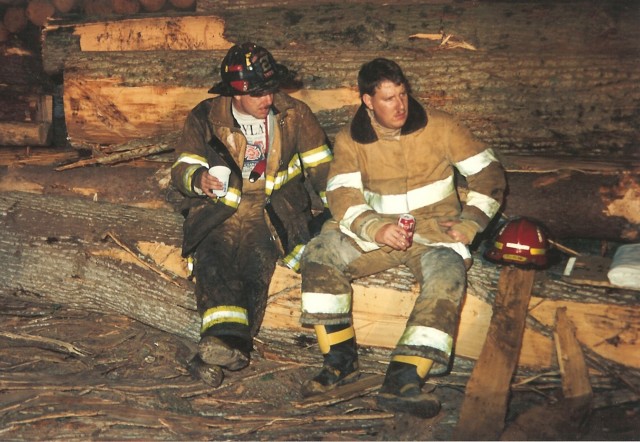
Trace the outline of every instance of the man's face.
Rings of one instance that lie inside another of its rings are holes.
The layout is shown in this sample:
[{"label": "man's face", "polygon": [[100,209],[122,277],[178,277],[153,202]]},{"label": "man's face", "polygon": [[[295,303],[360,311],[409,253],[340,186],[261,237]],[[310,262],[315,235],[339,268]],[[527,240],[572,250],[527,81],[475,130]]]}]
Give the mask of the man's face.
[{"label": "man's face", "polygon": [[383,81],[376,89],[374,95],[364,94],[362,98],[365,105],[372,111],[377,122],[384,127],[391,129],[398,129],[402,128],[406,121],[408,116],[408,95],[403,84],[397,85],[390,81]]},{"label": "man's face", "polygon": [[267,116],[273,102],[273,93],[260,96],[242,95],[237,95],[233,97],[235,108],[242,113],[247,114],[259,119],[265,119]]}]

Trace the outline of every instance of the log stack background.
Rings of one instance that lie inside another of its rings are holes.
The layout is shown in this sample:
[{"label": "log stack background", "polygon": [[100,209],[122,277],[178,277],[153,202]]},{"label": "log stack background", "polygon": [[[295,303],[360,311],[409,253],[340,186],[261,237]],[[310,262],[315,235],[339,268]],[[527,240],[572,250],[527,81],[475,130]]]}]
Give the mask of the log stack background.
[{"label": "log stack background", "polygon": [[[26,28],[8,33],[0,27],[5,61],[0,71],[0,145],[20,147],[0,149],[0,260],[6,266],[0,276],[0,298],[5,304],[42,302],[90,312],[119,314],[169,334],[187,354],[198,335],[191,285],[179,256],[180,218],[172,212],[168,173],[173,158],[172,147],[187,112],[218,79],[217,66],[231,43],[253,40],[269,48],[294,73],[298,86],[290,92],[310,104],[331,140],[359,104],[354,80],[361,63],[378,56],[393,58],[403,66],[412,83],[415,96],[424,103],[454,113],[480,137],[503,152],[510,188],[503,214],[532,216],[545,222],[556,239],[594,239],[602,242],[601,255],[610,255],[606,242],[636,242],[640,237],[640,123],[640,3],[633,1],[503,2],[369,1],[200,0],[197,4],[127,0],[76,3],[0,0],[3,21],[15,26],[26,16]],[[534,379],[548,379],[562,371],[560,350],[554,347],[557,311],[564,311],[587,362],[595,404],[637,402],[639,382],[637,294],[599,281],[563,277],[562,264],[536,277],[512,391]],[[366,369],[380,375],[416,294],[416,283],[404,268],[355,282],[356,324]],[[309,330],[298,326],[300,277],[279,267],[275,275],[264,328],[258,341],[260,358],[306,367],[319,362]],[[64,383],[52,376],[44,386],[32,376],[23,376],[36,390],[77,389],[66,401],[35,393],[34,409],[22,407],[24,381],[0,376],[7,400],[0,435],[22,436],[20,412],[30,412],[47,421],[47,406],[58,419],[74,418],[90,430],[90,409],[105,409],[114,395],[112,382],[105,389],[109,392],[93,404],[94,381],[84,384],[79,375]],[[457,344],[456,369],[478,356],[492,316],[500,268],[482,260],[477,249]],[[204,419],[180,408],[220,399],[196,385],[176,382],[183,395],[178,401],[163,388],[159,405],[143,393],[137,400],[172,408],[161,417],[163,433],[184,438],[210,437]],[[142,413],[136,404],[133,412],[111,405],[113,437],[154,438],[155,415]],[[214,424],[228,439],[263,433],[267,439],[302,437],[277,426],[292,404],[280,404],[245,432],[219,420]],[[66,355],[115,373],[122,368],[113,360],[91,362],[79,349],[46,341]],[[353,421],[348,438],[369,438],[376,419],[390,418],[374,413]],[[233,420],[243,413],[227,411],[241,387],[232,385],[223,410],[217,404],[207,410]],[[26,326],[33,334],[16,335],[3,330],[1,338],[12,346],[38,338],[38,332]],[[426,438],[425,433],[395,430],[382,435],[383,439]],[[535,438],[548,417],[520,422]],[[300,379],[292,375],[281,398],[295,398]],[[245,406],[267,389],[265,382],[245,391]],[[571,419],[561,418],[555,427],[573,430]],[[128,389],[141,392],[157,387],[138,384]],[[185,406],[184,395],[205,397]],[[176,367],[171,375],[184,381],[186,373]],[[324,429],[319,423],[311,434],[320,438]],[[75,408],[59,408],[85,397]],[[355,409],[371,407],[369,397]],[[577,250],[588,258],[594,249]],[[246,384],[242,373],[237,385]],[[526,438],[516,431],[511,437]]]}]

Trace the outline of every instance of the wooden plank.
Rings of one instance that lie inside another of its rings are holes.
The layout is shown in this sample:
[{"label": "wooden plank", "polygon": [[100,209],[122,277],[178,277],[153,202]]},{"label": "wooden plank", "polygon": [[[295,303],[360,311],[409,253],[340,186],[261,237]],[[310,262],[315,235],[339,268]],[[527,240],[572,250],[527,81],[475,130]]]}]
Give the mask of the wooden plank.
[{"label": "wooden plank", "polygon": [[593,391],[590,383],[588,370],[581,347],[575,335],[575,327],[570,320],[565,307],[561,307],[556,310],[556,320],[554,332],[554,338],[562,380],[563,398],[551,405],[547,404],[532,407],[516,418],[505,430],[501,436],[501,440],[568,440],[578,433],[584,419],[592,408]]},{"label": "wooden plank", "polygon": [[582,350],[578,341],[575,335],[575,327],[568,318],[566,306],[556,310],[556,325],[554,333],[554,338],[559,365],[562,378],[563,396],[570,399],[579,399],[589,402],[593,396],[593,392],[589,379],[589,374]]},{"label": "wooden plank", "polygon": [[457,440],[497,440],[504,428],[510,385],[517,363],[517,356],[520,352],[528,305],[533,286],[535,270],[526,270],[511,266],[502,268],[500,277],[495,310],[484,347],[467,384],[459,421],[455,431]]},{"label": "wooden plank", "polygon": [[564,300],[545,299],[533,296],[529,310],[529,315],[547,327],[552,328],[555,322],[556,311],[560,308],[566,307],[569,320],[576,325],[576,337],[581,344],[605,359],[615,361],[629,367],[640,368],[640,352],[637,347],[638,339],[640,335],[640,313],[637,306],[630,306],[611,304],[607,304],[603,301],[599,302],[568,302]]}]

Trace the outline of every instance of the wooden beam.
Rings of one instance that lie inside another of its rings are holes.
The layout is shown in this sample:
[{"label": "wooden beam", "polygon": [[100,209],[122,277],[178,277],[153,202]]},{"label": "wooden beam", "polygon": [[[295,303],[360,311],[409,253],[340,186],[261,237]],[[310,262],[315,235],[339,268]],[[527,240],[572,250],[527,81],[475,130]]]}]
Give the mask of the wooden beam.
[{"label": "wooden beam", "polygon": [[527,309],[534,281],[535,270],[526,270],[511,266],[503,268],[501,272],[495,309],[484,346],[468,382],[458,424],[456,430],[456,440],[497,440],[504,429],[511,381],[517,365],[517,359],[521,349]]},{"label": "wooden beam", "polygon": [[555,320],[554,339],[562,380],[563,398],[552,404],[546,404],[530,408],[510,423],[502,434],[501,440],[566,440],[579,433],[580,427],[591,410],[593,395],[588,370],[580,344],[575,335],[575,327],[569,318],[565,307],[561,307],[556,310]]},{"label": "wooden beam", "polygon": [[562,378],[563,389],[563,396],[568,399],[576,399],[582,402],[589,403],[593,396],[593,391],[589,379],[588,371],[582,350],[575,334],[575,327],[568,317],[566,307],[557,309],[556,316],[556,325],[554,333],[554,341],[556,345],[556,350]]}]

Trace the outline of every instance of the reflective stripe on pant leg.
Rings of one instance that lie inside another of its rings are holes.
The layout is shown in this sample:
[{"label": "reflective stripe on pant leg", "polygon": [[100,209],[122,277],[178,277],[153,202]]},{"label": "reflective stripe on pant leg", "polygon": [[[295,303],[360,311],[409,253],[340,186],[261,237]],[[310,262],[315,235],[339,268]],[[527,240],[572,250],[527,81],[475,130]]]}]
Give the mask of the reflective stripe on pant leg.
[{"label": "reflective stripe on pant leg", "polygon": [[345,271],[349,263],[360,256],[361,252],[354,247],[340,232],[331,229],[325,230],[306,245],[301,262],[302,286],[301,309],[301,323],[306,325],[325,324],[347,324],[351,322],[351,314],[352,292],[350,277]]},{"label": "reflective stripe on pant leg", "polygon": [[235,306],[219,306],[217,307],[211,308],[204,312],[202,319],[201,334],[216,324],[227,323],[236,323],[249,326],[249,318],[246,309]]},{"label": "reflective stripe on pant leg", "polygon": [[407,326],[392,355],[412,355],[424,357],[435,361],[431,373],[440,374],[446,371],[449,364],[459,320],[460,307],[466,286],[466,272],[463,259],[451,249],[445,248],[425,248],[424,252],[417,255],[407,262],[421,284],[421,289],[411,314],[407,322]]}]

